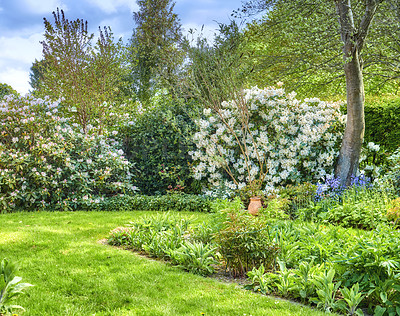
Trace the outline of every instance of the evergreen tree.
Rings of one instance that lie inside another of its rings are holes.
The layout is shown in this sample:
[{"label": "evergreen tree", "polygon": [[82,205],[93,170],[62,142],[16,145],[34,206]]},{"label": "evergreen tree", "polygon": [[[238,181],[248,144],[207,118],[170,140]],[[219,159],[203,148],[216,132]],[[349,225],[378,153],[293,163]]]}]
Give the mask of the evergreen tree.
[{"label": "evergreen tree", "polygon": [[136,25],[131,42],[131,54],[133,62],[132,77],[137,95],[139,99],[142,103],[147,104],[157,88],[163,87],[168,89],[172,94],[174,91],[174,87],[178,84],[180,67],[184,60],[184,54],[180,46],[182,40],[181,25],[179,20],[177,14],[173,12],[175,4],[172,0],[138,0],[139,11],[133,13],[134,20]]}]

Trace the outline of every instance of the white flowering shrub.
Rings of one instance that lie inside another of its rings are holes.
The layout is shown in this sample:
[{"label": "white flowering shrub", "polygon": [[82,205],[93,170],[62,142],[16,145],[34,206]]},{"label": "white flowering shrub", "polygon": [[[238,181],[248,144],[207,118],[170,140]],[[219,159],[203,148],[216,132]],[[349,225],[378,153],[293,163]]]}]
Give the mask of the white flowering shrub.
[{"label": "white flowering shrub", "polygon": [[343,132],[345,118],[340,112],[340,104],[320,101],[319,99],[306,99],[302,101],[295,99],[295,93],[288,94],[282,89],[272,87],[263,89],[255,88],[244,90],[241,97],[234,101],[223,102],[219,107],[204,109],[204,117],[197,122],[199,130],[193,137],[198,149],[190,153],[196,162],[194,170],[196,179],[207,178],[212,186],[227,186],[232,190],[241,189],[247,185],[256,182],[260,183],[260,189],[267,191],[289,183],[297,183],[319,179],[332,171],[334,162],[339,150],[338,144]]},{"label": "white flowering shrub", "polygon": [[58,116],[58,103],[53,103],[48,100],[36,99],[30,96],[22,97],[6,96],[0,103],[0,211],[11,211],[16,208],[23,208],[29,210],[49,208],[56,210],[69,210],[79,208],[87,208],[94,203],[99,203],[104,197],[134,190],[130,183],[129,162],[123,157],[123,152],[110,145],[109,140],[103,135],[98,135],[93,127],[88,126],[89,132],[84,134],[78,130],[78,126],[70,126],[67,119]]}]

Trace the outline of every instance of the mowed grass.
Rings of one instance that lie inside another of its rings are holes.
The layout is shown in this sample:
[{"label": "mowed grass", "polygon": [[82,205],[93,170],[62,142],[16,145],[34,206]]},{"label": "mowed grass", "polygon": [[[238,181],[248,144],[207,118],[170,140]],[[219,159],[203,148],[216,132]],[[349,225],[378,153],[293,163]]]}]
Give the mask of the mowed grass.
[{"label": "mowed grass", "polygon": [[[105,238],[111,229],[125,224],[149,213],[143,212],[69,212],[55,213],[36,212],[28,213],[0,214],[0,259],[6,257],[18,263],[20,270],[18,274],[26,282],[33,283],[34,287],[28,289],[29,294],[19,298],[16,302],[27,309],[22,315],[204,315],[323,315],[323,313],[294,303],[260,295],[244,290],[236,284],[228,284],[184,272],[165,263],[139,256],[132,252],[101,244],[99,240]],[[176,216],[194,216],[198,221],[206,219],[207,214],[180,214]]]}]

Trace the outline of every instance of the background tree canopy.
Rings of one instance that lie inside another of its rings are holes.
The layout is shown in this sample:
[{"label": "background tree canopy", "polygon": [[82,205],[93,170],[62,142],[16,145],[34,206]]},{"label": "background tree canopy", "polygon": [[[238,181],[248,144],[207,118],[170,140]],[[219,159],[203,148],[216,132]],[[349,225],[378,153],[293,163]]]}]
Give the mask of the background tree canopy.
[{"label": "background tree canopy", "polygon": [[[340,36],[340,26],[338,20],[334,1],[314,1],[297,0],[293,1],[270,1],[248,2],[241,11],[241,16],[251,13],[257,10],[264,10],[265,14],[260,19],[250,22],[244,30],[247,51],[252,52],[252,58],[248,61],[255,65],[255,72],[248,83],[262,85],[266,82],[283,81],[287,89],[294,90],[302,95],[332,96],[345,94],[345,82],[343,68],[344,63],[342,51],[343,43]],[[368,42],[364,45],[361,55],[363,62],[363,72],[365,80],[365,88],[367,92],[397,92],[399,73],[399,40],[400,20],[396,1],[385,1],[378,7],[373,20],[368,31]],[[365,1],[352,1],[352,7],[356,26],[360,24],[365,10]]]}]

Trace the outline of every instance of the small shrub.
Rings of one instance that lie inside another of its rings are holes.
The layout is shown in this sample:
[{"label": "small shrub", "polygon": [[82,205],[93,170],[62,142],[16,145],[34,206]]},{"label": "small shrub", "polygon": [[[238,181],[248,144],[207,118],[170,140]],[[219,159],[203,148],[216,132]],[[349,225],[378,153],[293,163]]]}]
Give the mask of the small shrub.
[{"label": "small shrub", "polygon": [[307,182],[302,184],[296,185],[288,185],[284,188],[279,191],[279,196],[282,198],[287,199],[288,203],[287,202],[288,213],[293,217],[296,210],[302,208],[307,207],[313,199],[316,193],[317,186]]},{"label": "small shrub", "polygon": [[220,230],[224,228],[224,223],[226,220],[226,214],[230,212],[238,212],[244,209],[243,204],[240,198],[236,196],[236,198],[232,200],[224,199],[216,199],[211,201],[211,209],[213,213],[207,220],[200,224],[194,227],[193,231],[191,232],[190,236],[192,240],[201,242],[206,243],[214,243],[215,236]]},{"label": "small shrub", "polygon": [[267,268],[272,268],[280,248],[273,242],[268,234],[269,227],[261,220],[256,217],[249,215],[246,210],[241,212],[228,213],[224,229],[220,230],[215,237],[215,242],[222,257],[225,262],[227,270],[235,277],[243,276],[255,267],[257,268],[262,264]]}]

